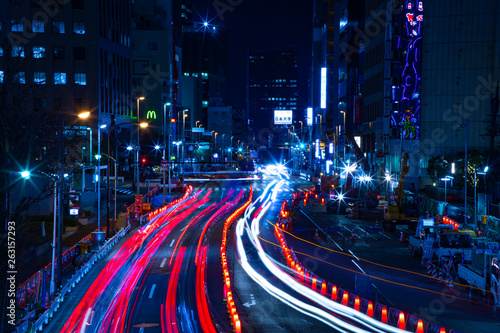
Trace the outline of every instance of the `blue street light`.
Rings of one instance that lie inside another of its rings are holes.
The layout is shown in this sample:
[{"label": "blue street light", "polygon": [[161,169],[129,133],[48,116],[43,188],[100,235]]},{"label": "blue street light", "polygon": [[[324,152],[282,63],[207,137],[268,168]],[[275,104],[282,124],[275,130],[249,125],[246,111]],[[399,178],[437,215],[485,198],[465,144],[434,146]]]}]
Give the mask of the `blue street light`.
[{"label": "blue street light", "polygon": [[30,177],[30,172],[28,171],[23,171],[19,174],[21,174],[22,178],[27,179],[31,178]]}]

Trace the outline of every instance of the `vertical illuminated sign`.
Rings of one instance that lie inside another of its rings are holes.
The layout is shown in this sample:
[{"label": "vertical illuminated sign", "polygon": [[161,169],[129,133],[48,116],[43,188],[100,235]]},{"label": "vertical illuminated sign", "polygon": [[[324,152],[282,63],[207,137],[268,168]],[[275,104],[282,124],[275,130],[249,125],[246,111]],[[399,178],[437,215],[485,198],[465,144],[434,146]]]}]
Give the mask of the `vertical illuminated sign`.
[{"label": "vertical illuminated sign", "polygon": [[420,108],[421,99],[420,95],[421,87],[421,62],[422,56],[421,52],[422,38],[423,14],[423,1],[406,0],[405,10],[403,11],[401,19],[404,26],[402,42],[399,47],[404,51],[405,56],[403,62],[404,67],[402,73],[400,89],[401,94],[399,102],[400,110],[394,110],[391,116],[391,126],[401,128],[401,139],[410,140],[419,139],[420,123]]},{"label": "vertical illuminated sign", "polygon": [[332,154],[333,154],[333,147],[334,149],[333,143],[329,143],[329,153]]},{"label": "vertical illuminated sign", "polygon": [[315,144],[315,157],[318,158],[320,157],[320,153],[319,152],[320,148],[320,144],[319,139],[316,139]]},{"label": "vertical illuminated sign", "polygon": [[313,124],[313,108],[309,107],[308,109],[307,107],[307,116],[306,118],[307,126],[312,126]]},{"label": "vertical illuminated sign", "polygon": [[326,107],[326,102],[327,78],[326,73],[327,75],[327,71],[326,67],[322,67],[324,68],[321,68],[321,92],[320,107],[323,109],[327,108]]}]

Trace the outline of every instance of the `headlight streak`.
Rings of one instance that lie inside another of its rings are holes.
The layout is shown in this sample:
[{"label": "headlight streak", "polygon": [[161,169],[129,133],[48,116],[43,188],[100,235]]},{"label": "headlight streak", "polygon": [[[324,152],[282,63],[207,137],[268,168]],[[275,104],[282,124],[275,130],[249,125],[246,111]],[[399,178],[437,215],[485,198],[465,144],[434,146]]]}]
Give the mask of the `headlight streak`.
[{"label": "headlight streak", "polygon": [[[265,206],[257,217],[252,220],[251,227],[246,229],[249,238],[256,249],[260,259],[270,271],[284,283],[308,298],[336,313],[345,316],[369,329],[379,332],[403,332],[396,328],[382,323],[355,310],[337,303],[321,295],[298,282],[275,265],[267,256],[257,236],[258,226],[263,215],[270,206]],[[239,220],[237,227],[237,249],[245,271],[258,283],[271,294],[283,301],[284,298],[298,306],[301,302],[280,290],[276,292],[276,287],[270,285],[265,278],[260,275],[253,270],[248,263],[241,239],[243,232],[243,224],[247,222],[249,214],[245,214],[245,220]],[[328,319],[332,321],[332,325],[336,325],[338,319],[318,308],[312,306],[314,313],[318,316],[327,316],[322,321],[328,324]],[[365,331],[342,321],[343,326],[354,332],[363,332]],[[273,197],[282,183],[280,182],[274,189]],[[304,303],[303,309],[310,309],[311,306]]]},{"label": "headlight streak", "polygon": [[[117,290],[113,299],[113,305],[109,306],[101,321],[97,320],[93,320],[92,326],[90,326],[83,320],[82,314],[87,312],[89,308],[96,309],[96,304],[101,301],[106,291],[107,287],[124,265],[132,260],[135,265],[127,269],[133,270],[137,269],[137,262],[143,259],[137,253],[147,237],[150,237],[156,230],[158,232],[145,248],[142,257],[150,259],[151,255],[144,255],[145,252],[159,245],[158,238],[169,233],[176,223],[164,223],[181,207],[187,206],[195,202],[197,197],[201,192],[196,193],[191,199],[187,199],[192,190],[190,186],[184,196],[159,210],[156,214],[165,213],[160,216],[155,216],[150,223],[149,223],[125,242],[115,255],[111,259],[92,284],[82,300],[75,309],[66,323],[61,332],[77,332],[83,329],[85,331],[98,331],[113,324],[115,330],[119,322],[124,320],[127,306],[124,302],[122,295],[120,291],[124,286],[123,281],[128,279],[123,279],[121,285]],[[192,210],[197,208],[191,207],[175,216],[174,220],[181,220]],[[136,259],[131,258],[134,253],[136,254]],[[116,316],[109,315],[116,312]],[[92,327],[97,325],[101,327]]]},{"label": "headlight streak", "polygon": [[[349,331],[343,330],[340,325],[344,326],[345,323],[326,312],[303,302],[289,295],[285,292],[272,285],[262,276],[255,271],[249,264],[243,245],[241,236],[243,235],[245,220],[240,218],[237,225],[237,251],[240,258],[240,263],[247,274],[258,284],[270,294],[284,303],[287,304],[298,311],[325,323],[329,326],[337,329],[341,332],[366,332],[362,330],[358,330],[354,327]],[[250,238],[250,233],[248,233],[248,234]]]}]

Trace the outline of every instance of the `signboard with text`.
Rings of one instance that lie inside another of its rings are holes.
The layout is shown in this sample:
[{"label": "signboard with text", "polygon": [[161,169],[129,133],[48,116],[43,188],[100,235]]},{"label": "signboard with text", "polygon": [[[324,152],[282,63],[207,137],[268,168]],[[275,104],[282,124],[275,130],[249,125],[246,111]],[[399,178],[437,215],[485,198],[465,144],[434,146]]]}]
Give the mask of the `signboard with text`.
[{"label": "signboard with text", "polygon": [[277,125],[291,125],[292,121],[293,111],[289,110],[275,110],[274,113],[274,124]]}]

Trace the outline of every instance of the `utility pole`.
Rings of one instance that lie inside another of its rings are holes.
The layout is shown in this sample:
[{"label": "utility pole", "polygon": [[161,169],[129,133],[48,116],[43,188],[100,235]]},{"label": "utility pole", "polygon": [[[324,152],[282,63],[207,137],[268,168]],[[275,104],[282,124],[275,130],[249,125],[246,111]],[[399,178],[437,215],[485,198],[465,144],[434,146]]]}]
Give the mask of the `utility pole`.
[{"label": "utility pole", "polygon": [[61,286],[62,278],[62,242],[63,220],[63,197],[62,195],[64,186],[63,185],[64,177],[63,173],[64,153],[64,137],[63,132],[64,128],[63,123],[63,116],[59,111],[58,128],[58,161],[59,165],[58,172],[57,190],[58,202],[57,212],[58,216],[57,231],[58,235],[57,244],[57,268],[56,272],[57,276],[56,283],[57,286]]}]

